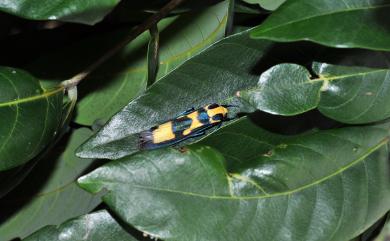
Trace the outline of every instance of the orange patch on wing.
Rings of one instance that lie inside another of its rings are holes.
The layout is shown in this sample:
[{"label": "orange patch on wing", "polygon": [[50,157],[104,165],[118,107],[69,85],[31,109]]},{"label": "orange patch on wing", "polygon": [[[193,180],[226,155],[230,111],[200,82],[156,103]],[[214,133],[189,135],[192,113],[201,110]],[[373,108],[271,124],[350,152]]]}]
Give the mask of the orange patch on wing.
[{"label": "orange patch on wing", "polygon": [[163,142],[172,140],[176,137],[172,130],[173,130],[171,121],[168,122],[160,125],[159,124],[158,128],[153,131],[153,143],[155,143],[155,144]]},{"label": "orange patch on wing", "polygon": [[218,121],[212,119],[212,117],[218,114],[223,114],[221,115],[226,116],[227,112],[226,108],[225,108],[221,106],[213,109],[207,109],[207,113],[210,118],[209,117],[209,122],[212,123],[213,123],[222,122],[218,120]]}]

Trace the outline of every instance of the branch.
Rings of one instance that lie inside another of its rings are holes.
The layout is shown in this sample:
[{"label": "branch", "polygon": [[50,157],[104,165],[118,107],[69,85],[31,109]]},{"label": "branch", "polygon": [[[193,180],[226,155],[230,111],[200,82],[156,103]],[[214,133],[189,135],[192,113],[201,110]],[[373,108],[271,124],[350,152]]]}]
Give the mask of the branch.
[{"label": "branch", "polygon": [[170,12],[176,7],[180,4],[186,0],[172,0],[157,12],[151,16],[142,23],[134,28],[126,38],[111,49],[98,59],[97,61],[93,63],[84,70],[71,78],[62,82],[62,85],[67,89],[78,85],[80,81],[87,77],[87,76],[103,63],[110,58],[121,49],[145,31],[149,29],[155,25]]}]

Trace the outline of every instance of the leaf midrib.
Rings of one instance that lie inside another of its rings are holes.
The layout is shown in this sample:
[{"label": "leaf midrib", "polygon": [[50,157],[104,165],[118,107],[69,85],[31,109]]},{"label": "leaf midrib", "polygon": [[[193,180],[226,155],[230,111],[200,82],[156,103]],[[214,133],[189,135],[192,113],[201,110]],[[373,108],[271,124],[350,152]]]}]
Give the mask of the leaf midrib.
[{"label": "leaf midrib", "polygon": [[340,79],[353,77],[358,76],[363,76],[379,72],[386,72],[390,71],[390,69],[376,69],[374,70],[368,70],[364,72],[359,72],[351,74],[337,75],[329,77],[326,77],[326,75],[320,75],[320,78],[319,78],[312,80],[311,81],[311,82],[320,81],[331,81]]},{"label": "leaf midrib", "polygon": [[[365,152],[358,158],[334,172],[311,183],[302,186],[288,191],[277,193],[270,194],[266,195],[242,196],[228,196],[210,195],[198,193],[182,191],[170,189],[160,188],[155,187],[131,184],[125,182],[109,181],[108,180],[102,181],[88,181],[84,184],[94,184],[111,183],[116,184],[120,183],[124,185],[130,185],[131,187],[150,190],[156,191],[173,193],[201,198],[216,200],[247,200],[271,198],[281,196],[287,196],[306,189],[319,184],[343,172],[353,166],[362,161],[368,156],[372,153],[388,143],[389,141],[389,137],[386,137],[378,143],[370,148]],[[82,187],[83,185],[82,180],[79,180]],[[101,191],[99,189],[97,192]]]},{"label": "leaf midrib", "polygon": [[[390,69],[377,69],[373,70],[369,70],[364,72],[359,72],[351,74],[337,75],[333,75],[335,76],[328,77],[324,75],[320,75],[319,78],[313,79],[309,79],[306,81],[299,83],[295,83],[292,85],[296,86],[310,84],[312,84],[320,82],[325,82],[329,81],[329,82],[352,77],[363,76],[372,74],[380,72],[389,72],[390,70]],[[261,89],[262,85],[257,84],[256,86],[239,91],[241,92],[255,92]]]},{"label": "leaf midrib", "polygon": [[0,108],[3,107],[8,107],[14,105],[18,105],[22,103],[35,101],[40,99],[47,98],[58,93],[59,92],[63,91],[64,89],[63,87],[59,87],[55,89],[50,91],[44,92],[41,94],[24,98],[19,99],[7,102],[0,103]]},{"label": "leaf midrib", "polygon": [[293,24],[306,21],[311,19],[320,17],[329,16],[345,12],[350,12],[363,10],[367,10],[376,9],[384,7],[384,8],[389,7],[390,7],[390,4],[385,4],[383,5],[377,5],[379,6],[360,8],[356,8],[344,9],[332,12],[326,12],[322,14],[314,15],[309,16],[291,21],[265,29],[261,30],[260,28],[262,27],[261,25],[257,28],[259,29],[257,33],[255,31],[252,35],[252,36],[257,37],[258,34],[263,34],[267,32],[271,31],[275,29],[287,26]]}]

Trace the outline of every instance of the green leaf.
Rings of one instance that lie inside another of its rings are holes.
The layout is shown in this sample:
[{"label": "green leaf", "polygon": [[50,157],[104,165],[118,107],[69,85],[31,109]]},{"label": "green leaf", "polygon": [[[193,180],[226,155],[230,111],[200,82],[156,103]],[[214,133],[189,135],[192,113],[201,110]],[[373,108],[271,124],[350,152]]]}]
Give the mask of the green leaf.
[{"label": "green leaf", "polygon": [[378,50],[390,50],[390,19],[386,16],[390,10],[390,2],[387,0],[375,0],[371,1],[361,0],[326,1],[320,0],[289,0],[284,4],[263,23],[254,29],[251,34],[252,37],[286,42],[302,40],[307,40],[333,47],[344,48],[364,48]]},{"label": "green leaf", "polygon": [[252,69],[262,57],[264,52],[270,48],[271,43],[267,41],[259,41],[250,39],[247,31],[236,35],[226,38],[210,47],[198,55],[190,59],[153,85],[142,95],[131,102],[119,112],[93,137],[78,149],[77,155],[86,158],[103,158],[116,159],[138,151],[138,137],[137,133],[176,116],[180,113],[192,107],[198,107],[210,103],[230,102],[237,90],[254,86],[258,80]]},{"label": "green leaf", "polygon": [[74,152],[77,147],[93,133],[89,129],[83,128],[73,132],[69,139],[65,138],[47,157],[39,162],[27,178],[12,192],[0,200],[0,210],[2,222],[0,222],[0,241],[7,241],[13,238],[19,237],[23,238],[44,226],[49,225],[56,225],[60,224],[66,220],[86,213],[90,211],[100,203],[100,197],[92,195],[79,188],[74,180],[91,167],[93,160],[82,160],[74,156]]},{"label": "green leaf", "polygon": [[307,111],[316,108],[325,115],[340,122],[356,124],[357,123],[367,123],[382,120],[390,117],[390,73],[390,69],[377,69],[362,67],[355,67],[339,66],[322,63],[313,63],[313,70],[319,77],[314,79],[307,69],[299,65],[293,64],[282,64],[274,66],[261,75],[257,87],[239,92],[241,98],[251,105],[260,110],[279,115],[296,115]]},{"label": "green leaf", "polygon": [[[98,118],[104,122],[145,90],[147,83],[147,47],[149,39],[149,33],[145,32],[129,44],[116,55],[80,84],[79,89],[80,98],[76,108],[75,122],[84,125],[92,125]],[[227,17],[228,2],[224,1],[201,11],[195,11],[161,20],[158,25],[160,33],[160,42],[159,57],[160,63],[158,67],[157,80],[161,78],[188,59],[224,36]],[[88,39],[40,59],[30,66],[29,70],[40,76],[51,79],[57,79],[62,80],[68,78],[81,71],[89,64],[93,62],[123,39],[128,33],[128,28],[93,38]]]},{"label": "green leaf", "polygon": [[275,10],[281,5],[288,0],[242,0],[250,4],[259,4],[262,8],[273,11]]},{"label": "green leaf", "polygon": [[136,241],[136,239],[124,230],[110,214],[107,211],[103,210],[102,211],[94,212],[66,222],[58,226],[48,226],[40,230],[23,240],[26,241],[86,241],[84,240],[93,241]]},{"label": "green leaf", "polygon": [[362,232],[390,209],[390,168],[387,156],[388,130],[380,127],[356,127],[333,130],[312,132],[304,135],[284,137],[265,132],[245,118],[221,129],[201,142],[179,150],[170,148],[144,152],[111,162],[80,178],[79,183],[83,188],[93,193],[105,189],[109,192],[103,196],[104,202],[125,221],[140,230],[166,240],[257,240],[259,236],[263,240],[348,240]]},{"label": "green leaf", "polygon": [[62,119],[63,90],[62,86],[51,89],[45,89],[38,80],[26,72],[18,69],[4,67],[0,67],[0,171],[9,169],[24,163],[36,156],[41,151],[50,143],[60,127]]},{"label": "green leaf", "polygon": [[[90,89],[91,85],[105,86],[108,80],[111,83],[103,89],[89,93],[80,101],[77,107],[78,112],[75,121],[82,124],[91,124],[98,118],[106,121],[128,103],[145,90],[147,84],[148,74],[147,47],[150,33],[146,32],[138,38],[137,42],[129,44],[116,59],[112,60],[109,67],[100,71],[85,81],[92,84],[83,89]],[[160,33],[159,65],[156,79],[159,80],[173,69],[180,65],[186,60],[210,45],[217,40],[223,37],[227,20],[228,8],[228,1],[224,1],[216,5],[208,8],[202,11],[184,14],[178,17],[168,18],[161,21],[158,25]],[[120,71],[112,72],[111,69],[118,69],[118,65],[123,67]],[[125,59],[126,66],[122,65]],[[107,72],[109,75],[107,79]]]},{"label": "green leaf", "polygon": [[14,0],[10,1],[0,1],[0,10],[24,18],[35,20],[58,20],[62,21],[82,23],[91,25],[96,23],[103,19],[103,17],[107,14],[118,4],[120,0],[95,0],[91,1],[75,0],[70,1],[56,0],[42,0],[38,1],[30,0]]}]

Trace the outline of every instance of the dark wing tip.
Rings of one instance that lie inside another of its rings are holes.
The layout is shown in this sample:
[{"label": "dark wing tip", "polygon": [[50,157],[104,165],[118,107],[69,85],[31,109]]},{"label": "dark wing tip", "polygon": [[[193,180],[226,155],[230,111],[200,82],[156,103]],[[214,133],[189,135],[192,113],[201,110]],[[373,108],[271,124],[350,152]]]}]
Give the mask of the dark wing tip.
[{"label": "dark wing tip", "polygon": [[147,149],[148,144],[152,143],[153,137],[153,136],[152,132],[148,131],[144,131],[140,133],[139,134],[139,149]]}]

